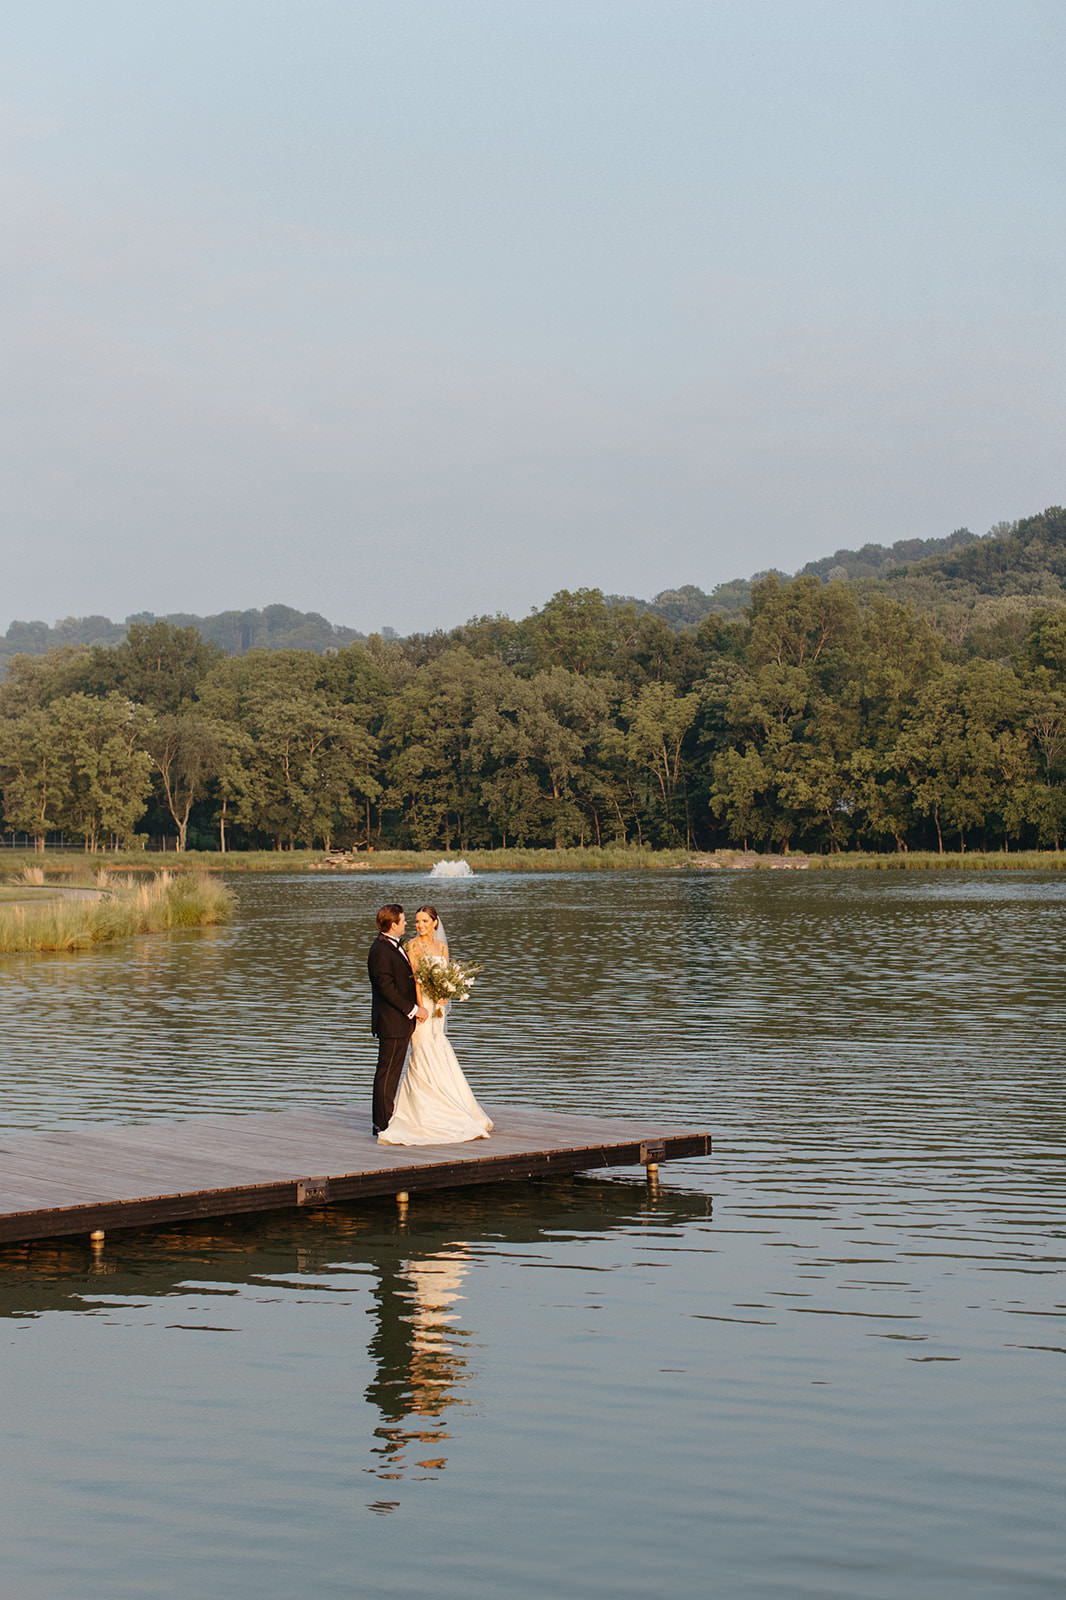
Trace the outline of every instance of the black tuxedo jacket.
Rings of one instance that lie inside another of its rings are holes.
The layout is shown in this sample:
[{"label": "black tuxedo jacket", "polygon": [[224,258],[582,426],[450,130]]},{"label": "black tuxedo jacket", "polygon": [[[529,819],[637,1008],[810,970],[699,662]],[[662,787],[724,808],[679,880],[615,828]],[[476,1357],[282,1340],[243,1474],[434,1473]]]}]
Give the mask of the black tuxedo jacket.
[{"label": "black tuxedo jacket", "polygon": [[408,959],[390,940],[379,934],[370,949],[367,965],[372,991],[371,1032],[379,1037],[401,1038],[413,1032],[414,1023],[409,1014],[417,1005],[417,994],[414,976]]}]

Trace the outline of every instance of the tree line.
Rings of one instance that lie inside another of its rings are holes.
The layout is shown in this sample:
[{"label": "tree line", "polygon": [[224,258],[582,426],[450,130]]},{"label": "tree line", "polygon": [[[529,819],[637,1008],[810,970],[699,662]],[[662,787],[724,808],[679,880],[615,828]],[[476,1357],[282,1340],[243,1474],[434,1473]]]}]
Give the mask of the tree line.
[{"label": "tree line", "polygon": [[[863,592],[878,588],[933,614],[942,630],[963,632],[1003,625],[1017,629],[1017,618],[1043,597],[1058,605],[1066,599],[1066,510],[1055,507],[1019,522],[996,524],[983,539],[962,527],[946,537],[900,539],[891,546],[869,543],[856,550],[844,549],[805,565],[796,576],[854,580]],[[365,633],[332,623],[320,614],[273,603],[262,609],[231,610],[209,615],[135,613],[119,624],[102,615],[67,617],[50,626],[43,621],[12,621],[0,641],[0,672],[16,654],[40,655],[65,646],[118,646],[132,626],[162,621],[176,627],[191,627],[230,655],[257,649],[299,649],[322,654],[365,639]],[[739,616],[751,602],[754,578],[738,578],[717,585],[710,594],[691,584],[659,592],[650,600],[621,595],[605,595],[607,606],[658,615],[676,631],[693,630],[709,615]],[[380,629],[385,640],[399,637],[393,628]]]},{"label": "tree line", "polygon": [[1066,606],[1030,609],[1007,654],[975,654],[944,635],[929,616],[883,592],[807,573],[789,581],[772,574],[753,583],[747,610],[679,630],[655,613],[608,601],[599,590],[562,591],[529,618],[481,617],[453,630],[399,640],[372,635],[323,654],[295,648],[228,655],[194,629],[159,621],[132,624],[119,645],[69,646],[12,658],[0,687],[0,798],[4,828],[43,841],[59,833],[97,847],[168,834],[181,849],[384,847],[450,850],[587,844],[778,849],[1060,847],[1066,828]]}]

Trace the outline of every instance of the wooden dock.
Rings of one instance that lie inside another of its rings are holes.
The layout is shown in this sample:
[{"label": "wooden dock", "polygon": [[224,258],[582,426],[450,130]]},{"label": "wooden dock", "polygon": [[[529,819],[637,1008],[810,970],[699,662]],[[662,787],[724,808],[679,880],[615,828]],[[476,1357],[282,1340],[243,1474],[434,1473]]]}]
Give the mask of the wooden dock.
[{"label": "wooden dock", "polygon": [[366,1111],[307,1108],[242,1116],[217,1115],[128,1126],[87,1126],[60,1132],[7,1135],[0,1137],[0,1243],[6,1243],[291,1208],[604,1168],[643,1165],[711,1153],[711,1135],[694,1129],[504,1106],[488,1110],[496,1125],[490,1138],[460,1145],[407,1147],[379,1146],[368,1130]]}]

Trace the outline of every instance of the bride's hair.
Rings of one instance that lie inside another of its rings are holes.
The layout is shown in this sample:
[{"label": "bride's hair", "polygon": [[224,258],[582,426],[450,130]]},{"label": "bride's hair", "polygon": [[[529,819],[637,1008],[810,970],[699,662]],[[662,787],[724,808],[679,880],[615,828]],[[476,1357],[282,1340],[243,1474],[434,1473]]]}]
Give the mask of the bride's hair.
[{"label": "bride's hair", "polygon": [[424,912],[432,918],[435,924],[439,926],[440,919],[435,907],[427,904],[417,908],[416,917],[419,913]]}]

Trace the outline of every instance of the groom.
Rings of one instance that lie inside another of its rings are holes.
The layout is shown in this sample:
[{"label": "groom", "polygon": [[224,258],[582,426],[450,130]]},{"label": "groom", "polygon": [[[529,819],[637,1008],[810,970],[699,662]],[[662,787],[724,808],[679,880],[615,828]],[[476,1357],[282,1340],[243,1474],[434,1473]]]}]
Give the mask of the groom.
[{"label": "groom", "polygon": [[409,960],[399,942],[407,924],[403,908],[397,904],[387,904],[377,912],[378,935],[370,949],[367,962],[372,991],[371,1031],[379,1040],[378,1061],[373,1085],[372,1131],[376,1135],[387,1127],[391,1118],[409,1044],[417,1021],[425,1021],[429,1012],[418,1004],[415,981]]}]

